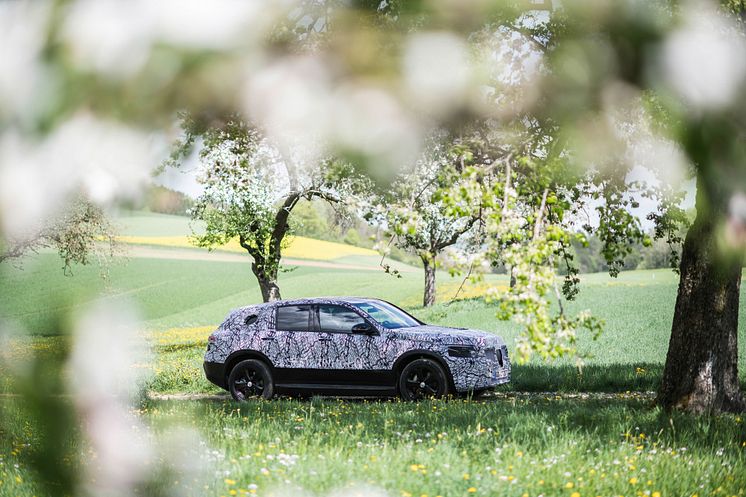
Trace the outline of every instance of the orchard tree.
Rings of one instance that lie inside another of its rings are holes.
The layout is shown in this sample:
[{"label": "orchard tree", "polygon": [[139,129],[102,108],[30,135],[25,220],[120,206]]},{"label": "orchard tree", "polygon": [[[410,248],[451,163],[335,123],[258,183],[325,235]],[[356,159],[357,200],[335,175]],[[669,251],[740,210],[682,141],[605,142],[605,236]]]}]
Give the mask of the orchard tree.
[{"label": "orchard tree", "polygon": [[425,307],[432,306],[436,299],[436,279],[437,257],[443,250],[456,244],[461,236],[474,227],[479,217],[479,207],[463,209],[458,212],[447,208],[442,199],[443,192],[459,180],[459,164],[463,164],[464,158],[460,156],[458,148],[441,137],[429,140],[421,156],[412,167],[394,180],[392,184],[392,192],[383,196],[379,204],[379,214],[376,218],[383,221],[397,246],[403,249],[414,252],[422,261],[425,277],[423,303]]},{"label": "orchard tree", "polygon": [[526,362],[534,353],[545,359],[578,354],[577,343],[581,331],[586,330],[594,337],[601,331],[601,323],[587,311],[569,314],[563,300],[573,300],[578,292],[577,268],[573,262],[572,243],[586,243],[579,220],[584,200],[595,189],[585,169],[576,167],[568,160],[567,151],[550,122],[540,123],[536,118],[527,114],[509,126],[494,121],[484,123],[462,143],[469,158],[459,180],[444,190],[442,197],[448,211],[466,213],[471,206],[478,206],[485,233],[481,236],[483,256],[491,266],[502,265],[509,269],[512,281],[509,289],[489,288],[486,300],[496,305],[499,318],[507,320],[513,319],[524,328],[518,339],[516,352],[519,360]]},{"label": "orchard tree", "polygon": [[[560,306],[559,314],[547,315],[548,296],[556,286],[555,266],[566,236],[575,232],[566,228],[558,214],[581,216],[586,210],[596,211],[597,223],[588,222],[585,229],[596,231],[613,274],[619,270],[622,258],[635,243],[646,241],[636,211],[641,196],[655,196],[658,206],[646,216],[655,223],[655,234],[674,244],[680,242],[680,228],[687,221],[681,206],[682,192],[665,183],[672,170],[672,156],[681,155],[697,182],[696,217],[685,237],[679,268],[680,279],[666,364],[657,400],[663,408],[679,408],[694,412],[741,411],[746,407],[737,376],[739,291],[746,238],[746,181],[742,165],[746,159],[743,119],[746,48],[743,32],[743,2],[728,2],[737,15],[734,22],[705,3],[678,7],[664,2],[643,4],[623,2],[609,3],[567,2],[548,16],[551,21],[524,28],[530,43],[542,47],[546,68],[539,84],[541,91],[529,106],[530,114],[557,124],[564,165],[555,170],[551,160],[523,155],[537,166],[528,176],[505,174],[505,184],[532,186],[522,194],[505,189],[502,204],[492,210],[490,239],[500,240],[501,259],[517,268],[518,284],[506,295],[494,294],[503,317],[513,317],[525,324],[518,350],[526,356],[534,351],[548,357],[573,352],[577,328],[599,329],[585,314],[567,320]],[[650,116],[652,133],[671,145],[654,150],[648,163],[657,175],[657,184],[643,187],[630,179],[639,160],[628,156],[625,127],[637,126],[621,117],[629,108],[641,108]],[[586,174],[563,178],[568,164],[586,169]]]},{"label": "orchard tree", "polygon": [[[304,162],[300,155],[286,157],[259,131],[238,118],[231,118],[221,125],[212,124],[201,128],[195,121],[185,120],[185,139],[179,146],[188,147],[199,135],[203,142],[199,155],[201,164],[198,181],[204,188],[191,210],[192,220],[205,222],[205,233],[193,233],[193,239],[198,246],[212,249],[236,239],[253,259],[252,268],[265,302],[281,299],[278,277],[282,254],[291,227],[290,218],[293,210],[300,201],[317,198],[333,204],[345,203],[340,208],[350,209],[354,205],[353,196],[365,184],[348,166],[334,159],[326,158],[314,163]],[[185,150],[177,150],[172,157],[173,162],[184,156]]]},{"label": "orchard tree", "polygon": [[55,249],[63,262],[63,270],[67,275],[75,264],[87,265],[94,260],[99,263],[104,272],[117,247],[114,227],[102,208],[82,198],[78,198],[63,206],[59,215],[43,222],[40,229],[34,230],[30,235],[4,240],[0,239],[0,263],[20,260],[30,253],[35,253],[42,249]]},{"label": "orchard tree", "polygon": [[[614,60],[614,67],[598,68],[594,78],[598,83],[594,88],[579,86],[562,66],[567,54],[559,49],[552,59],[554,77],[547,87],[572,93],[577,104],[572,108],[556,103],[547,110],[560,117],[567,129],[588,130],[591,122],[604,129],[604,114],[637,99],[645,101],[660,134],[678,144],[696,181],[696,216],[685,237],[679,269],[680,279],[667,358],[657,400],[665,408],[678,408],[694,412],[743,411],[746,407],[738,378],[738,316],[746,221],[744,206],[746,149],[746,129],[742,117],[745,111],[746,45],[744,39],[743,2],[729,3],[737,17],[731,17],[709,4],[689,4],[672,10],[669,6],[656,4],[631,6],[622,2],[597,17],[576,7],[571,10],[572,28],[557,44],[569,48],[584,47],[576,61],[591,67],[599,60]],[[677,228],[683,216],[676,205],[663,203],[658,216],[653,216],[660,230],[669,232]],[[657,23],[640,23],[642,7],[646,18],[657,19]],[[588,42],[600,36],[608,41],[608,45]],[[634,37],[621,35],[636,32]]]},{"label": "orchard tree", "polygon": [[[742,165],[745,159],[743,115],[746,44],[742,30],[713,8],[698,11],[693,5],[677,8],[662,3],[634,4],[623,2],[593,7],[583,2],[569,2],[550,15],[560,22],[549,22],[536,43],[545,47],[546,70],[541,83],[542,91],[529,110],[536,117],[558,124],[560,155],[526,158],[538,166],[515,178],[514,184],[531,186],[522,193],[505,188],[502,207],[491,210],[490,239],[501,241],[501,259],[517,269],[518,285],[506,294],[495,294],[502,317],[513,317],[526,325],[518,347],[524,358],[534,351],[548,357],[573,352],[577,328],[599,329],[585,314],[566,320],[561,305],[556,316],[547,315],[547,297],[554,285],[556,261],[565,246],[563,239],[571,233],[560,214],[594,210],[598,221],[582,227],[601,238],[604,254],[613,276],[635,243],[648,243],[636,214],[640,197],[654,197],[657,207],[646,216],[655,223],[655,234],[675,245],[681,241],[680,230],[687,220],[681,207],[682,192],[666,182],[679,153],[697,180],[696,217],[684,240],[679,268],[680,278],[669,349],[657,401],[665,408],[679,408],[694,412],[741,411],[746,407],[739,385],[737,341],[740,279],[746,237],[745,178]],[[633,149],[642,145],[629,132],[640,125],[634,116],[650,119],[650,132],[669,145],[651,151],[652,160],[634,156]],[[647,162],[658,176],[654,185],[643,186],[630,179],[638,162]],[[583,174],[566,176],[570,166],[587,170]],[[588,80],[578,80],[577,67],[586,68]],[[506,173],[505,185],[511,185],[511,173]],[[641,18],[656,19],[655,23],[640,22]]]}]

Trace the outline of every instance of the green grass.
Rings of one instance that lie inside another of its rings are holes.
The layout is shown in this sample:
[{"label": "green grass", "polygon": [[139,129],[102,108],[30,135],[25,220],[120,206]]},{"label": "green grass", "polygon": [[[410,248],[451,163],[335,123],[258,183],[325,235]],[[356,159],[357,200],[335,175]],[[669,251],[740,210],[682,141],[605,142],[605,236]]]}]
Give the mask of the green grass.
[{"label": "green grass", "polygon": [[[96,267],[75,267],[73,277],[63,275],[58,258],[52,254],[42,254],[26,262],[22,271],[9,266],[0,267],[0,278],[4,283],[0,293],[0,317],[17,322],[29,331],[38,334],[56,334],[53,316],[81,306],[86,302],[101,296],[118,301],[131,300],[139,306],[146,328],[151,329],[218,324],[232,308],[259,302],[261,297],[247,256],[246,263],[135,258],[125,262],[118,262],[111,268],[108,281],[103,281]],[[348,271],[301,266],[280,274],[279,278],[284,298],[293,298],[318,295],[364,295],[382,297],[397,301],[419,292],[422,284],[418,273],[408,273],[399,279],[377,271]]]},{"label": "green grass", "polygon": [[[349,401],[315,399],[305,402],[284,399],[239,405],[227,400],[145,401],[134,414],[159,434],[183,424],[198,431],[205,443],[188,447],[187,454],[204,472],[183,478],[161,477],[153,485],[197,496],[253,495],[291,495],[299,488],[311,495],[327,495],[335,489],[345,495],[348,485],[369,485],[393,497],[503,495],[618,496],[744,495],[746,491],[746,426],[743,419],[731,415],[699,418],[676,413],[670,416],[651,406],[649,398],[608,394],[591,400],[543,394],[510,397],[486,402],[446,401],[417,403]],[[3,353],[32,365],[33,356],[60,358],[68,346],[69,323],[95,298],[134,302],[141,312],[142,326],[155,351],[148,390],[158,392],[220,392],[203,378],[201,364],[208,328],[220,322],[230,309],[261,300],[248,263],[136,258],[112,267],[108,281],[101,281],[97,268],[76,268],[74,277],[63,276],[57,256],[43,253],[25,262],[24,269],[0,266],[0,322],[36,335],[6,344]],[[568,306],[570,312],[588,308],[607,323],[599,341],[581,337],[580,350],[589,357],[581,371],[567,360],[549,364],[534,362],[513,368],[513,381],[502,391],[553,392],[610,392],[656,390],[666,354],[677,284],[676,276],[667,271],[635,271],[611,280],[607,275],[584,275],[579,299]],[[510,345],[520,331],[514,324],[495,319],[495,308],[479,300],[467,300],[421,309],[422,274],[405,272],[400,279],[378,272],[300,267],[279,277],[285,298],[331,294],[377,296],[404,305],[428,323],[472,327],[501,334]],[[68,399],[55,397],[45,419],[30,417],[20,397],[0,397],[0,496],[49,495],[31,464],[49,457],[51,442],[64,453],[62,464],[50,464],[60,473],[80,474],[75,463],[88,450],[73,436],[56,443],[48,420],[60,418]],[[133,224],[136,236],[167,235],[157,216],[141,215]],[[0,392],[19,390],[0,364]],[[740,343],[746,342],[742,303]],[[743,380],[746,367],[742,353],[740,368]],[[455,282],[439,274],[439,284]],[[492,277],[493,282],[504,284],[504,277]]]},{"label": "green grass", "polygon": [[[189,458],[204,472],[157,480],[156,486],[182,491],[184,495],[251,495],[298,495],[294,488],[319,496],[363,485],[383,490],[388,496],[480,496],[564,495],[651,495],[658,491],[663,496],[743,495],[746,490],[746,425],[741,417],[698,418],[680,414],[669,416],[636,399],[572,400],[539,397],[528,399],[512,399],[488,402],[440,401],[414,403],[324,400],[255,402],[241,405],[226,401],[146,401],[137,412],[137,417],[160,434],[183,424],[198,431],[205,443],[180,448],[180,456]],[[0,401],[0,414],[8,427],[0,440],[4,465],[0,466],[0,496],[39,494],[40,489],[27,465],[45,445],[15,401]],[[68,460],[74,461],[82,451],[78,443],[70,444]]]},{"label": "green grass", "polygon": [[[232,308],[261,301],[249,263],[192,261],[157,259],[136,259],[114,265],[107,283],[101,280],[97,269],[90,267],[75,268],[74,277],[63,276],[55,255],[43,254],[28,262],[22,271],[8,266],[0,268],[0,276],[5,283],[0,291],[0,318],[36,334],[54,335],[67,330],[59,330],[60,318],[80,311],[91,300],[100,296],[117,301],[132,301],[140,308],[143,328],[157,336],[162,330],[177,329],[165,343],[155,343],[154,375],[149,388],[161,392],[215,392],[215,388],[203,378],[201,364],[207,332],[196,338],[179,339],[179,329],[217,325]],[[588,309],[606,322],[604,332],[596,342],[586,336],[581,338],[580,351],[588,356],[585,367],[579,371],[570,360],[547,364],[537,362],[515,367],[512,383],[506,388],[522,391],[599,391],[656,390],[667,350],[677,284],[675,275],[666,270],[622,273],[617,280],[602,274],[584,276],[579,298],[568,305],[569,311]],[[312,267],[298,267],[279,276],[285,298],[324,295],[363,295],[379,297],[404,305],[424,321],[437,324],[469,327],[499,333],[511,345],[520,330],[514,323],[496,320],[494,308],[480,300],[466,300],[437,305],[429,309],[412,307],[411,303],[418,302],[422,286],[421,273],[406,273],[399,279],[381,272],[331,270]],[[746,382],[746,355],[742,354],[739,363],[742,381]],[[746,340],[742,303],[741,344]],[[494,277],[493,282],[504,283],[504,277]],[[440,275],[440,283],[451,280],[445,275]]]}]

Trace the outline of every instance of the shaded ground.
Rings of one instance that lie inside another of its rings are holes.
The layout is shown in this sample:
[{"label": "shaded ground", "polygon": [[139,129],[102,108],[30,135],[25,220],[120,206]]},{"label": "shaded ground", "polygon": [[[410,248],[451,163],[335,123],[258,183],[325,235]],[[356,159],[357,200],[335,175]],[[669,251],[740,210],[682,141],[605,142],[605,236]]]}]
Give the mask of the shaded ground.
[{"label": "shaded ground", "polygon": [[[375,488],[362,494],[392,497],[548,496],[729,496],[746,494],[746,425],[739,416],[698,417],[651,408],[648,398],[617,394],[612,397],[560,398],[550,395],[512,396],[487,402],[449,401],[400,402],[396,401],[343,401],[332,399],[258,401],[239,404],[224,398],[213,400],[144,400],[132,414],[158,434],[197,432],[188,444],[175,444],[170,457],[192,460],[188,476],[157,479],[156,486],[170,489],[170,494],[215,496],[232,495],[352,495],[351,487]],[[0,496],[44,495],[37,476],[28,465],[48,453],[46,433],[27,415],[21,402],[3,398],[0,402],[0,459],[6,464],[0,468]],[[90,460],[82,445],[72,439],[61,454],[65,469],[83,457],[82,464]]]},{"label": "shaded ground", "polygon": [[[544,400],[548,401],[571,400],[643,400],[653,401],[656,395],[655,391],[637,392],[564,392],[560,391],[550,392],[530,392],[509,391],[505,392],[493,392],[479,397],[475,402],[486,402],[502,400]],[[146,396],[151,400],[158,400],[193,401],[197,400],[214,401],[231,401],[230,396],[228,392],[208,394],[186,393],[165,394],[154,392],[148,392]],[[316,396],[322,398],[354,401],[367,400],[376,400],[375,398],[361,397],[350,397]],[[12,394],[0,394],[0,396],[7,396]]]}]

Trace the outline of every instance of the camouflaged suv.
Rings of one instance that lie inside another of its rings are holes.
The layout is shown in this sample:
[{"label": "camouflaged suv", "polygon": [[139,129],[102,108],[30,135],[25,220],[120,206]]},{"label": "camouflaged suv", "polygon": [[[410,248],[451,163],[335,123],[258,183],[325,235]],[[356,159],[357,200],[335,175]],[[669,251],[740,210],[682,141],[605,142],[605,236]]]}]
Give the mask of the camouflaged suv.
[{"label": "camouflaged suv", "polygon": [[229,391],[236,401],[258,396],[269,400],[274,394],[397,395],[410,400],[464,393],[479,393],[510,381],[511,368],[506,346],[502,339],[494,334],[478,331],[427,325],[394,305],[379,299],[341,297],[332,297],[275,302],[235,309],[209,338],[204,367],[208,380]]}]

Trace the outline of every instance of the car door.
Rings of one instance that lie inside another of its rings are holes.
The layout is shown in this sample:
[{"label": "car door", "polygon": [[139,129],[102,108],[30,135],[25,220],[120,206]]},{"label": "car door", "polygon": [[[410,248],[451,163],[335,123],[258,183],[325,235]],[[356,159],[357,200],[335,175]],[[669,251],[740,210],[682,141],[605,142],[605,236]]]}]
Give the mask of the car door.
[{"label": "car door", "polygon": [[[327,344],[325,354],[324,364],[330,371],[329,378],[340,384],[380,386],[387,385],[391,382],[391,371],[387,369],[382,347],[382,336],[369,321],[355,310],[338,304],[318,304],[316,308],[320,337]],[[356,332],[352,330],[358,325],[369,326],[370,332]]]},{"label": "car door", "polygon": [[318,356],[318,347],[313,347],[318,335],[315,331],[311,305],[280,305],[274,311],[274,319],[270,326],[269,332],[262,337],[263,345],[263,351],[272,362],[274,367],[280,369],[297,369],[309,367],[308,364],[314,362],[314,356]]}]

